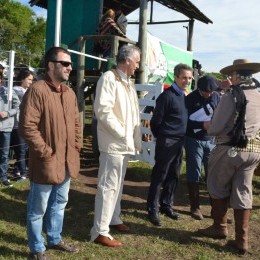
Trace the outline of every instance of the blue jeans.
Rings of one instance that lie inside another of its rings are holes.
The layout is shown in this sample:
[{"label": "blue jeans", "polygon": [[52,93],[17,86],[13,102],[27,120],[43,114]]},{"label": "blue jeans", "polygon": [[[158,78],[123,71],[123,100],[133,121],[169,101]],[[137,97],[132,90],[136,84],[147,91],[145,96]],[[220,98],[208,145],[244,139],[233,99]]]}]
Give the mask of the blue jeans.
[{"label": "blue jeans", "polygon": [[61,234],[63,226],[64,213],[65,207],[68,201],[68,196],[70,184],[70,178],[68,173],[64,182],[58,185],[39,184],[31,182],[30,186],[30,190],[27,201],[27,233],[29,246],[31,253],[42,252],[46,250],[44,243],[44,238],[42,235],[42,231],[43,227],[45,228],[47,237],[47,243],[49,246],[58,244],[61,240]]},{"label": "blue jeans", "polygon": [[10,142],[11,132],[4,132],[0,131],[0,181],[6,181],[7,179],[7,174],[8,168],[9,158]]},{"label": "blue jeans", "polygon": [[198,183],[201,176],[202,165],[204,166],[204,170],[207,178],[208,168],[208,161],[210,153],[215,146],[215,145],[212,140],[206,141],[198,140],[194,138],[186,137],[185,139],[186,161],[186,173],[187,181],[191,183]]}]

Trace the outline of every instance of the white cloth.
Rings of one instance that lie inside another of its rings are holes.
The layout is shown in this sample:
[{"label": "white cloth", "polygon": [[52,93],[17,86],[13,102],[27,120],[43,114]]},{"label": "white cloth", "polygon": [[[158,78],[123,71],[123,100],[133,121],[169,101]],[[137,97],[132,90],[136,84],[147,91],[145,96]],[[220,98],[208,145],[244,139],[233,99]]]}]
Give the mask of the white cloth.
[{"label": "white cloth", "polygon": [[92,242],[100,235],[106,236],[113,240],[113,237],[109,233],[109,225],[115,225],[124,223],[120,220],[121,206],[121,199],[123,187],[123,184],[129,158],[129,155],[109,154],[101,151],[99,159],[100,163],[98,175],[98,182],[97,193],[95,199],[95,209],[94,224],[91,230],[91,240]]},{"label": "white cloth", "polygon": [[126,31],[128,23],[127,19],[123,13],[121,13],[119,17],[118,17],[116,21],[119,27],[124,34],[126,34]]},{"label": "white cloth", "polygon": [[[206,106],[208,110],[209,114],[206,114],[206,112],[203,106],[202,108],[201,108],[195,112],[190,115],[189,119],[193,121],[205,122],[210,121],[211,121],[213,115],[213,111],[214,112],[212,108],[208,103]],[[195,133],[202,130],[203,129],[194,129],[194,131]]]}]

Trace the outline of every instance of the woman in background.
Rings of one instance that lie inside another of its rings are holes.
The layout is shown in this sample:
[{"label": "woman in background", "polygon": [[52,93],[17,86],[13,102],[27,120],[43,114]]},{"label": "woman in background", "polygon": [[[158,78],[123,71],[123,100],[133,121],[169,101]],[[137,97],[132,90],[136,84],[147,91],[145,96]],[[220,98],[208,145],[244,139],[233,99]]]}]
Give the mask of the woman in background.
[{"label": "woman in background", "polygon": [[[28,148],[28,147],[23,138],[19,135],[18,130],[18,121],[19,115],[18,115],[15,122],[11,137],[11,143],[16,157],[16,161],[13,172],[14,176],[17,177],[17,180],[22,180],[26,179],[26,160],[27,160],[26,156]],[[31,85],[33,81],[34,77],[34,73],[30,70],[24,69],[25,70],[21,70],[17,76],[17,81],[18,85],[13,87],[13,89],[19,98],[20,102],[21,102],[26,91]]]},{"label": "woman in background", "polygon": [[[126,37],[125,33],[121,30],[115,20],[116,14],[116,12],[112,9],[108,9],[104,14],[102,17],[97,30],[97,34],[101,36],[108,35],[115,35],[120,36],[126,38]],[[100,39],[95,43],[94,50],[96,52],[104,57],[108,57],[110,56],[111,48],[111,43],[109,39]]]}]

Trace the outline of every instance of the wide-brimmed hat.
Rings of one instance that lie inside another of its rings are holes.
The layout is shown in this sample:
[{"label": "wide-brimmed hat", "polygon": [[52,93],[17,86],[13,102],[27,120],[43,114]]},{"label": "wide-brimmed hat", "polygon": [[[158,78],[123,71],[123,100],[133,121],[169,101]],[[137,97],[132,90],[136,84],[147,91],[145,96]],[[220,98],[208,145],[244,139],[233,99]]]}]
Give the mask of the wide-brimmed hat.
[{"label": "wide-brimmed hat", "polygon": [[227,75],[228,75],[235,71],[242,71],[240,70],[252,71],[252,74],[256,73],[260,71],[260,63],[252,62],[251,60],[247,59],[238,59],[233,61],[233,65],[227,66],[220,70],[220,73]]}]

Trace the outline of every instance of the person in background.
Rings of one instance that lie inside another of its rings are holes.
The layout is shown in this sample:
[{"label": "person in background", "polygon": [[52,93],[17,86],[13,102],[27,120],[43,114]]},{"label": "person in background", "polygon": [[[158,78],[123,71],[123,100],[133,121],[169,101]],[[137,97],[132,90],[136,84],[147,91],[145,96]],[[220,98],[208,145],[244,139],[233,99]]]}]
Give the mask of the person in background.
[{"label": "person in background", "polygon": [[0,86],[1,88],[4,84],[3,85],[4,76],[3,72],[0,72],[0,77],[1,83],[0,81]]},{"label": "person in background", "polygon": [[29,146],[29,167],[30,189],[27,201],[27,233],[30,252],[29,259],[50,259],[45,253],[46,247],[44,243],[45,240],[42,234],[43,227],[46,233],[48,248],[74,253],[78,251],[76,247],[63,241],[61,235],[63,227],[63,223],[65,207],[68,201],[68,196],[71,178],[76,178],[78,174],[80,166],[79,153],[82,144],[81,135],[81,126],[76,95],[73,91],[66,83],[68,81],[72,66],[70,53],[66,49],[59,47],[52,47],[46,52],[45,59],[46,74],[44,79],[36,81],[26,92],[23,98],[20,109],[19,126],[19,132]]},{"label": "person in background", "polygon": [[[101,36],[106,35],[115,35],[123,37],[126,37],[125,33],[121,30],[115,21],[115,17],[116,13],[113,9],[108,9],[102,17],[97,30],[97,34]],[[96,41],[94,45],[94,51],[99,54],[100,54],[104,57],[108,57],[110,56],[111,48],[111,44],[110,40],[106,39],[101,39],[97,41]]]},{"label": "person in background", "polygon": [[217,80],[218,85],[218,89],[217,87],[216,91],[219,95],[220,97],[225,94],[226,89],[225,88],[222,84],[223,83],[219,80]]},{"label": "person in background", "polygon": [[3,76],[5,68],[0,62],[0,74],[2,74]]},{"label": "person in background", "polygon": [[235,228],[235,241],[228,241],[228,245],[236,248],[239,254],[246,254],[249,248],[248,241],[250,211],[252,207],[252,180],[255,169],[260,161],[260,94],[251,75],[260,71],[260,63],[253,62],[247,59],[236,59],[233,64],[222,69],[220,73],[229,76],[232,84],[229,91],[222,96],[220,102],[215,111],[212,120],[204,123],[204,128],[207,129],[208,134],[215,136],[216,142],[216,147],[212,152],[209,159],[209,167],[207,183],[208,190],[212,200],[212,214],[214,222],[210,227],[198,230],[200,233],[208,237],[219,239],[226,238],[228,234],[227,223],[227,211],[229,203],[234,210]]},{"label": "person in background", "polygon": [[14,68],[14,72],[13,81],[14,85],[20,84],[18,82],[18,81],[17,77],[20,72],[20,71],[25,70],[29,70],[29,68],[26,64],[22,63],[17,63],[19,64],[15,64]]},{"label": "person in background", "polygon": [[129,231],[129,227],[124,224],[120,217],[121,209],[121,201],[124,178],[126,173],[127,165],[130,156],[141,150],[141,135],[140,126],[139,107],[137,95],[134,85],[130,78],[139,67],[140,59],[140,52],[139,48],[133,45],[124,45],[119,51],[117,57],[117,66],[115,70],[108,71],[102,75],[97,84],[94,109],[97,120],[98,144],[100,153],[97,191],[95,199],[95,209],[94,224],[91,230],[91,241],[97,243],[110,247],[118,247],[123,244],[119,241],[114,239],[109,233],[109,226],[121,232]]},{"label": "person in background", "polygon": [[8,179],[7,174],[9,163],[10,141],[11,137],[11,133],[14,125],[15,117],[19,112],[19,108],[20,102],[18,97],[14,91],[12,93],[12,100],[8,102],[8,93],[7,88],[2,85],[3,75],[4,74],[0,74],[0,181],[4,186],[8,187],[12,187],[11,183]]},{"label": "person in background", "polygon": [[155,156],[155,164],[152,171],[151,180],[147,201],[148,219],[149,217],[150,222],[157,226],[161,226],[161,221],[159,217],[159,211],[170,218],[177,220],[179,219],[179,215],[173,211],[174,199],[174,194],[177,187],[181,167],[184,139],[186,132],[188,113],[185,104],[185,92],[192,80],[193,70],[191,67],[185,64],[177,64],[174,69],[174,83],[159,96],[156,101],[156,106],[154,110],[152,118],[150,122],[152,133],[156,139]]},{"label": "person in background", "polygon": [[1,84],[2,86],[6,86],[6,83],[4,78],[5,74],[5,68],[0,62],[0,74],[2,79],[1,80]]},{"label": "person in background", "polygon": [[186,104],[188,111],[188,119],[187,130],[185,139],[186,161],[186,173],[189,195],[191,216],[198,220],[202,220],[203,216],[200,210],[199,193],[199,187],[200,179],[202,176],[202,165],[204,166],[205,176],[207,176],[208,170],[208,159],[211,151],[215,147],[213,137],[209,136],[203,125],[204,121],[210,121],[213,115],[213,113],[220,100],[220,96],[216,91],[218,87],[218,82],[213,76],[208,75],[200,77],[197,84],[197,89],[190,93],[186,98]]},{"label": "person in background", "polygon": [[[28,147],[25,141],[20,135],[18,132],[18,120],[15,120],[14,128],[13,128],[11,136],[11,143],[13,147],[16,157],[16,162],[13,170],[13,174],[16,178],[16,180],[22,180],[26,179],[27,172],[26,171],[27,164],[26,162],[27,158],[26,158]],[[25,70],[21,70],[17,76],[17,84],[18,85],[13,88],[15,92],[19,98],[20,102],[21,102],[25,93],[30,86],[33,82],[34,77],[34,73],[32,71],[24,69]]]}]

